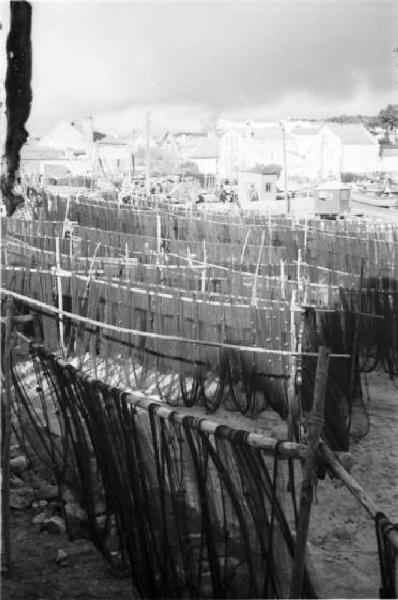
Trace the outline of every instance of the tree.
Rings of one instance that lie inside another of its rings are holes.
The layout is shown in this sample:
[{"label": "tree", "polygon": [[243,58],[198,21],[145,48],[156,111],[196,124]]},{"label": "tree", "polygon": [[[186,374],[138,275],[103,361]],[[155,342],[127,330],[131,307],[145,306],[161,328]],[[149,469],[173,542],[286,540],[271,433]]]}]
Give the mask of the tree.
[{"label": "tree", "polygon": [[18,194],[14,193],[14,186],[20,162],[20,150],[28,136],[25,125],[30,113],[32,97],[31,82],[32,64],[31,41],[31,19],[32,9],[30,4],[25,1],[11,1],[10,6],[10,29],[7,40],[7,70],[5,82],[6,96],[7,130],[5,147],[6,169],[6,175],[1,182],[1,191],[8,216],[12,215],[19,204],[23,203],[23,198]]},{"label": "tree", "polygon": [[379,116],[380,124],[386,131],[390,131],[398,127],[398,105],[389,104],[386,108],[381,110],[378,116]]}]

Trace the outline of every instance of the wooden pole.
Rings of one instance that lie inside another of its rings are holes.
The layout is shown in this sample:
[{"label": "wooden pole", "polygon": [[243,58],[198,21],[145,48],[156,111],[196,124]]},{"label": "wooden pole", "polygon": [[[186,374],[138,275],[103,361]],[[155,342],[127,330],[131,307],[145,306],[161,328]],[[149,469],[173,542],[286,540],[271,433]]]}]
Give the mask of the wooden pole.
[{"label": "wooden pole", "polygon": [[146,174],[145,185],[146,193],[148,200],[150,197],[150,115],[150,111],[148,111],[146,117],[146,160],[145,164],[146,168]]},{"label": "wooden pole", "polygon": [[257,306],[257,287],[258,277],[261,261],[265,238],[265,230],[262,231],[261,241],[258,258],[254,278],[252,292],[251,306]]},{"label": "wooden pole", "polygon": [[295,428],[298,416],[297,404],[295,396],[296,366],[296,357],[297,341],[295,317],[296,305],[296,298],[297,292],[296,290],[292,290],[290,309],[290,349],[292,353],[289,357],[289,371],[290,375],[288,385],[287,395],[288,399],[288,437],[289,441],[293,441],[295,438]]},{"label": "wooden pole", "polygon": [[59,314],[59,328],[60,344],[60,348],[63,355],[65,351],[64,342],[64,325],[62,312],[63,310],[63,297],[62,282],[60,274],[61,267],[60,258],[60,241],[57,235],[56,240],[56,269],[57,289]]},{"label": "wooden pole", "polygon": [[14,300],[9,296],[6,303],[6,318],[4,346],[3,366],[5,383],[5,393],[2,397],[2,405],[4,424],[4,438],[2,442],[2,532],[5,561],[5,570],[10,577],[12,573],[11,556],[10,523],[10,452],[11,430],[11,405],[12,401],[11,394],[11,337],[13,326]]},{"label": "wooden pole", "polygon": [[203,241],[203,261],[204,267],[202,271],[201,285],[201,289],[202,293],[206,293],[206,285],[207,265],[207,260],[206,243],[204,238]]},{"label": "wooden pole", "polygon": [[299,514],[294,555],[294,560],[290,585],[289,598],[302,598],[303,579],[304,575],[306,554],[306,547],[310,518],[313,490],[315,461],[318,450],[319,441],[322,430],[324,419],[324,406],[328,374],[328,365],[330,350],[322,345],[319,349],[315,383],[313,409],[308,434],[308,444],[303,473],[303,481],[301,490]]},{"label": "wooden pole", "polygon": [[281,294],[281,299],[285,300],[285,264],[283,259],[281,257],[280,262],[280,274]]},{"label": "wooden pole", "polygon": [[281,122],[282,137],[283,149],[283,159],[284,181],[285,190],[284,192],[286,207],[286,211],[288,216],[290,216],[291,209],[290,204],[290,200],[288,190],[288,182],[287,165],[286,142],[286,138],[285,123]]}]

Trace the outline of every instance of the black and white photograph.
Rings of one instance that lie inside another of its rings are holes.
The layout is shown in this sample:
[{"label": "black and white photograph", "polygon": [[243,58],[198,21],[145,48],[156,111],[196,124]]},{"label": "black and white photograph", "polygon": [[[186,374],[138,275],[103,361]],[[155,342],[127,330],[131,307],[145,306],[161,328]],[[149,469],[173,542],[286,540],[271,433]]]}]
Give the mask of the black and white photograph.
[{"label": "black and white photograph", "polygon": [[2,600],[397,599],[398,595],[398,0],[0,0],[0,132],[1,594]]}]

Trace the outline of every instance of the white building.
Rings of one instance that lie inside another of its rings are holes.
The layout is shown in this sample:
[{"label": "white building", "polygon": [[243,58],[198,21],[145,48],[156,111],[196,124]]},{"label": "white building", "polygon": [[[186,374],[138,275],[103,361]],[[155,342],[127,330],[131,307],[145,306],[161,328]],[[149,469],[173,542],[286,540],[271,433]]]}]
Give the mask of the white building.
[{"label": "white building", "polygon": [[[286,121],[285,126],[286,158],[288,177],[295,179],[321,180],[325,178],[339,178],[342,173],[365,174],[380,171],[379,143],[376,137],[369,133],[362,124],[343,124],[312,122]],[[259,164],[275,164],[283,167],[283,138],[281,129],[277,123],[255,123],[251,121],[244,123],[233,123],[222,119],[219,125],[221,129],[220,156],[220,176],[225,177],[235,177],[238,170],[252,168]]]},{"label": "white building", "polygon": [[188,156],[188,160],[196,164],[200,174],[219,176],[220,148],[220,143],[218,138],[214,137],[205,137],[199,141],[196,147],[192,150]]},{"label": "white building", "polygon": [[132,146],[128,141],[118,138],[110,136],[102,138],[94,143],[93,158],[93,163],[95,166],[96,171],[105,175],[118,173],[122,172],[127,173],[132,167]]},{"label": "white building", "polygon": [[277,181],[280,171],[275,169],[272,167],[257,168],[238,171],[238,193],[239,203],[242,208],[249,210],[266,210],[270,203],[276,200],[277,188]]},{"label": "white building", "polygon": [[237,177],[239,171],[253,168],[259,164],[282,164],[282,133],[280,129],[277,125],[268,123],[255,123],[251,121],[240,123],[234,123],[223,120],[219,125],[220,135],[220,150],[219,169],[221,177],[228,179]]},{"label": "white building", "polygon": [[[375,173],[380,171],[380,161],[379,144],[377,138],[368,132],[362,123],[345,124],[327,123],[323,129],[324,133],[327,129],[335,137],[336,143],[335,142],[336,153],[332,160],[331,165],[334,170],[337,170],[337,174],[346,173],[359,174],[357,175]],[[322,160],[323,168],[327,168],[328,164],[326,153]],[[337,157],[339,157],[340,165],[336,168]]]},{"label": "white building", "polygon": [[381,163],[380,171],[387,174],[398,175],[398,144],[393,145],[381,145],[380,150],[380,165]]}]

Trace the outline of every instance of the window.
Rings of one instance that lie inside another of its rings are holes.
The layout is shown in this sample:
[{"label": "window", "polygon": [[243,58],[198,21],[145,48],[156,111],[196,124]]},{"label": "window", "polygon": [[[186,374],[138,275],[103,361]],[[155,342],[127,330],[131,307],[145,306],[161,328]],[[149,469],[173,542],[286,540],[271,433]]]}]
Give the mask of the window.
[{"label": "window", "polygon": [[265,185],[265,192],[269,192],[267,193],[271,192],[271,183],[269,182],[268,181]]}]

